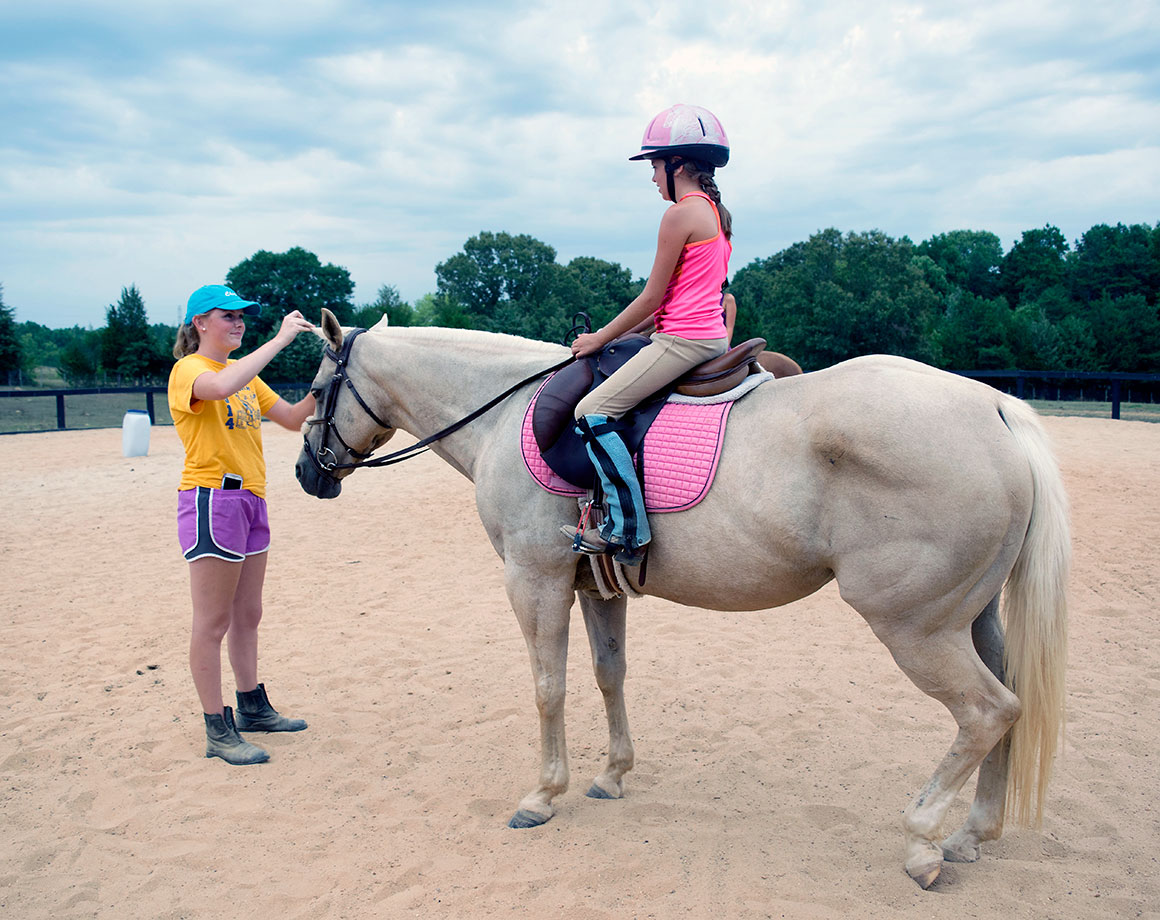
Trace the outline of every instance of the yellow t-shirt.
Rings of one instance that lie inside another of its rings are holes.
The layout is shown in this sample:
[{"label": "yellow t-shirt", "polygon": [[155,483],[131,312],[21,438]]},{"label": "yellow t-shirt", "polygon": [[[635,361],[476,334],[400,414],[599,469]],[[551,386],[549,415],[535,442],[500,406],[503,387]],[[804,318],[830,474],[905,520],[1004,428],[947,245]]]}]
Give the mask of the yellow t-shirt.
[{"label": "yellow t-shirt", "polygon": [[229,472],[243,477],[243,488],[260,497],[265,498],[266,474],[260,428],[261,418],[279,399],[278,395],[258,377],[225,400],[194,400],[192,391],[194,380],[206,371],[221,371],[226,365],[196,353],[180,359],[173,367],[168,382],[168,405],[177,431],[185,448],[185,464],[178,490],[185,490],[200,486],[220,489],[223,475]]}]

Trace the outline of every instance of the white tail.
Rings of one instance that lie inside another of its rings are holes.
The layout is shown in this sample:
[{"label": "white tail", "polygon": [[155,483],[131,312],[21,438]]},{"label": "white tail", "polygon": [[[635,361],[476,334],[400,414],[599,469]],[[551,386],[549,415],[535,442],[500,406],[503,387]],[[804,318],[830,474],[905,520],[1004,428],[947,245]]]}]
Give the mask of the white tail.
[{"label": "white tail", "polygon": [[1066,586],[1071,554],[1067,498],[1057,463],[1036,412],[1019,400],[1005,396],[999,403],[1000,412],[1027,459],[1034,484],[1033,506],[1025,540],[1007,583],[1004,604],[1007,685],[1022,702],[1022,715],[1012,728],[1007,793],[1009,811],[1019,824],[1040,824],[1045,796],[1064,723],[1067,644],[1067,613]]}]

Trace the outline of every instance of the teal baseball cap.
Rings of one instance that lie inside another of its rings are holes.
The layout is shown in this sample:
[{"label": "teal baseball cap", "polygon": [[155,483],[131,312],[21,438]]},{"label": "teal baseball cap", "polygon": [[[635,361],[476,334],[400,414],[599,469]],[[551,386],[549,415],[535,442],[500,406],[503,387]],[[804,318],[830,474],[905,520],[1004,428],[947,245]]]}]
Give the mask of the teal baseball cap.
[{"label": "teal baseball cap", "polygon": [[256,302],[245,300],[226,285],[215,284],[200,287],[189,296],[184,323],[189,324],[195,316],[206,313],[213,309],[239,310],[249,315],[259,315],[262,307]]}]

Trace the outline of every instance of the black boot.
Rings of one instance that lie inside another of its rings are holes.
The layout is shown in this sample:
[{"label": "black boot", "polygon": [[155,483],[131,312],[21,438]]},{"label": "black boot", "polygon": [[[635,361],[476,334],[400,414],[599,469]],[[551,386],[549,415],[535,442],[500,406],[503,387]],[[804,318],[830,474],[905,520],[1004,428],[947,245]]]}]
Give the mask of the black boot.
[{"label": "black boot", "polygon": [[280,715],[270,704],[263,684],[259,683],[253,691],[236,692],[237,700],[237,727],[239,731],[286,732],[295,732],[307,729],[307,723],[301,719],[291,719]]},{"label": "black boot", "polygon": [[242,739],[238,733],[231,708],[226,706],[221,714],[204,714],[207,741],[206,758],[218,757],[233,765],[245,765],[262,763],[269,760],[269,755],[265,750]]}]

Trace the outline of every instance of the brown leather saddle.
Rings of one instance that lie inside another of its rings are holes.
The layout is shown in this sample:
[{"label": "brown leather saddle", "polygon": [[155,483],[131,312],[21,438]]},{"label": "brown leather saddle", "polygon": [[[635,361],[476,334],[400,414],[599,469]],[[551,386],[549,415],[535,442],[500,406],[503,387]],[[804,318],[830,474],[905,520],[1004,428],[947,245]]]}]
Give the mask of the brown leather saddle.
[{"label": "brown leather saddle", "polygon": [[[592,488],[596,472],[575,429],[573,414],[576,405],[583,396],[602,382],[651,341],[647,336],[630,333],[615,340],[597,355],[579,360],[556,373],[540,390],[532,416],[533,433],[544,460],[557,475],[580,488]],[[630,453],[638,455],[637,466],[641,467],[640,446],[648,429],[672,392],[702,397],[726,392],[739,384],[749,374],[763,372],[756,358],[765,348],[765,339],[754,338],[732,348],[724,354],[695,367],[667,387],[653,394],[614,424]]]}]

